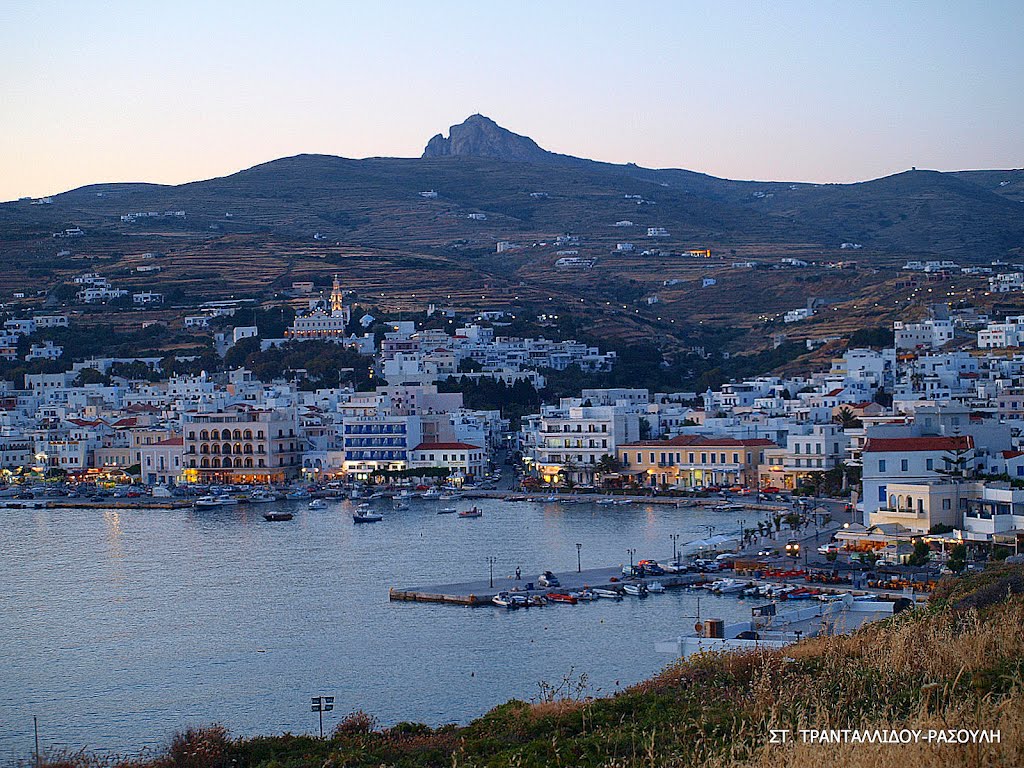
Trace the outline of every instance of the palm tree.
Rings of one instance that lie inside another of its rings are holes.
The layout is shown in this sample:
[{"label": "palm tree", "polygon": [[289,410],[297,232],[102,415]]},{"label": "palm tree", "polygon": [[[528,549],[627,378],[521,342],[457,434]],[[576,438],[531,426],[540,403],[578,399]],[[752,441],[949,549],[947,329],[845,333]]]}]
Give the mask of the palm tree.
[{"label": "palm tree", "polygon": [[846,406],[842,406],[838,412],[834,417],[834,421],[838,422],[844,430],[854,428],[860,428],[863,424],[859,417],[858,418],[852,409]]}]

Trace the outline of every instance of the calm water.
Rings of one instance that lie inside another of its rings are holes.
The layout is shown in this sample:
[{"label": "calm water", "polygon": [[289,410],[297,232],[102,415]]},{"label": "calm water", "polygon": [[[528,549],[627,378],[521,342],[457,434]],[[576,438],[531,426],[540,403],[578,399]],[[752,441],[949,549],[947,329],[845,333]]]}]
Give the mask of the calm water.
[{"label": "calm water", "polygon": [[[584,567],[628,562],[627,547],[636,547],[639,557],[664,557],[671,552],[670,532],[689,540],[705,537],[709,522],[724,532],[755,515],[655,506],[614,507],[481,501],[484,517],[473,521],[435,515],[439,503],[418,501],[372,525],[353,526],[347,500],[316,511],[294,502],[295,520],[283,524],[262,521],[267,505],[208,510],[5,510],[0,535],[0,763],[31,753],[33,713],[40,715],[42,746],[128,751],[163,744],[177,728],[217,721],[236,734],[313,731],[317,724],[308,697],[322,693],[337,696],[337,711],[325,717],[325,728],[346,712],[362,708],[385,723],[409,720],[437,724],[470,719],[513,697],[528,699],[538,694],[538,683],[586,673],[593,692],[609,692],[652,675],[670,660],[653,651],[653,642],[692,627],[696,597],[681,589],[642,600],[608,601],[524,611],[388,602],[388,587],[444,583],[487,576],[486,556],[497,556],[496,574],[511,574],[518,564],[529,580],[542,570],[575,570],[577,542],[581,542]],[[702,613],[730,618],[745,616],[749,607],[733,598],[703,598]],[[374,502],[387,513],[391,502]]]}]

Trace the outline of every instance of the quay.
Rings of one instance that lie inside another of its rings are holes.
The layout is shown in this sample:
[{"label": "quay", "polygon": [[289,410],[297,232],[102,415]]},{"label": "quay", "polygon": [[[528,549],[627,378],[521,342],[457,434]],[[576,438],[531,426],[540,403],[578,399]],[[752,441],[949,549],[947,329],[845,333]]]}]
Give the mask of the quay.
[{"label": "quay", "polygon": [[51,499],[8,501],[3,501],[0,505],[3,509],[52,509],[56,508],[71,509],[121,510],[134,509],[158,509],[165,510],[187,508],[192,506],[192,499],[148,499],[110,499],[99,501],[68,499]]},{"label": "quay", "polygon": [[[503,591],[516,591],[521,594],[542,595],[552,592],[576,591],[585,587],[612,589],[624,584],[620,566],[615,566],[555,574],[560,582],[560,587],[545,588],[538,585],[535,576],[524,574],[521,580],[507,577],[494,577],[492,588],[488,578],[458,583],[428,586],[389,589],[389,598],[393,601],[404,601],[457,604],[470,606],[488,604],[497,593]],[[705,580],[704,574],[666,574],[652,579],[660,582],[667,588],[686,586],[699,583]],[[628,583],[643,583],[643,579],[629,579]],[[533,584],[534,589],[526,590],[527,584]]]}]

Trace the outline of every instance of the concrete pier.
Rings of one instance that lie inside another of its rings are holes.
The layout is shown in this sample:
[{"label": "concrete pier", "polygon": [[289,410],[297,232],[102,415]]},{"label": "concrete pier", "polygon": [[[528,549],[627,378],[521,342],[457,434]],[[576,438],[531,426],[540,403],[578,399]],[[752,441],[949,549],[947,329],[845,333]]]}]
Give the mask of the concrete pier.
[{"label": "concrete pier", "polygon": [[[623,583],[643,583],[647,581],[658,581],[667,588],[679,587],[702,582],[705,576],[699,574],[669,574],[645,579],[627,578],[622,577],[620,567],[586,569],[581,572],[560,572],[555,574],[560,583],[560,587],[542,588],[537,584],[537,574],[523,573],[521,580],[495,576],[492,587],[488,578],[458,583],[404,588],[391,588],[388,595],[392,601],[407,601],[475,605],[490,604],[493,597],[500,591],[516,591],[521,594],[542,595],[552,592],[568,592],[577,591],[585,587],[611,589],[621,588]],[[527,591],[525,586],[532,583],[535,589]]]}]

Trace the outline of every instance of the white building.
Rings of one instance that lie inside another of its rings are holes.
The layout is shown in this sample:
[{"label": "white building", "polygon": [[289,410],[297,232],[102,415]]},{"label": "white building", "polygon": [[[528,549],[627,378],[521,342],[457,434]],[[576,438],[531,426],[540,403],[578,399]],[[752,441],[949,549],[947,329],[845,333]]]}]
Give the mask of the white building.
[{"label": "white building", "polygon": [[954,326],[951,320],[930,319],[919,322],[909,322],[897,321],[893,323],[896,349],[915,349],[919,348],[938,349],[953,339],[954,335]]}]

